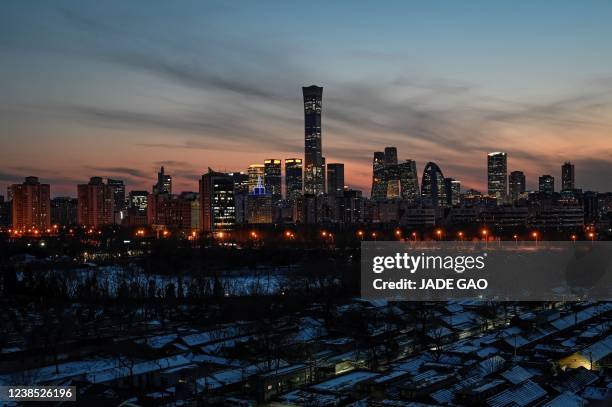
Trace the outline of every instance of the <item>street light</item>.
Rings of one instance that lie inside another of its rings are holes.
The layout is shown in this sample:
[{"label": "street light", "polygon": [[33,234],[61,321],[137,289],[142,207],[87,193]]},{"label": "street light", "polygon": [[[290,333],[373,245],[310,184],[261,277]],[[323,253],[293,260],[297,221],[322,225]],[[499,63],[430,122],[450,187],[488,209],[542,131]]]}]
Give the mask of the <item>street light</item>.
[{"label": "street light", "polygon": [[594,242],[595,234],[596,233],[590,232],[589,232],[588,236],[591,240],[591,242]]},{"label": "street light", "polygon": [[515,242],[518,246],[518,235],[516,234],[514,234],[513,237],[515,241]]},{"label": "street light", "polygon": [[538,242],[539,235],[537,231],[533,231],[532,233],[532,237],[533,237],[536,243],[537,246]]},{"label": "street light", "polygon": [[488,231],[485,229],[484,228],[481,232],[481,234],[482,234],[485,241],[485,246],[488,247]]},{"label": "street light", "polygon": [[458,237],[459,237],[461,241],[463,241],[464,233],[461,231],[458,232]]},{"label": "street light", "polygon": [[395,231],[395,235],[399,238],[397,239],[401,239],[401,234],[402,234],[400,229],[396,229]]},{"label": "street light", "polygon": [[417,234],[416,232],[412,232],[412,234],[411,234],[415,242],[417,241]]},{"label": "street light", "polygon": [[376,232],[372,232],[372,233],[371,235],[374,240],[376,240],[377,236]]},{"label": "street light", "polygon": [[359,230],[358,232],[357,230],[357,234],[360,239],[363,240],[364,232],[361,230]]},{"label": "street light", "polygon": [[572,234],[571,237],[571,239],[573,242],[575,244],[577,237],[575,234]]},{"label": "street light", "polygon": [[442,231],[441,229],[437,229],[435,233],[436,233],[438,240],[440,240],[442,235]]}]

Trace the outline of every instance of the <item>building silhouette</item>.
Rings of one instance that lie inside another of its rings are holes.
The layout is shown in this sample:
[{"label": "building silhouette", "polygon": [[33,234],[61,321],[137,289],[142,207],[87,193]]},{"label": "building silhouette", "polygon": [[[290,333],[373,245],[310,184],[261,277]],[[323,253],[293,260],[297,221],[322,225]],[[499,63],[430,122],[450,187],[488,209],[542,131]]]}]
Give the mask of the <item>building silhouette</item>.
[{"label": "building silhouette", "polygon": [[165,173],[164,165],[160,167],[160,172],[158,172],[157,183],[153,187],[153,193],[165,193],[172,194],[172,177]]},{"label": "building silhouette", "polygon": [[265,168],[263,164],[252,164],[247,168],[248,180],[248,193],[251,193],[257,185],[259,178],[264,179],[265,170],[263,169]]},{"label": "building silhouette", "polygon": [[97,227],[114,224],[114,190],[112,186],[104,183],[101,177],[92,177],[88,184],[81,184],[77,186],[78,199],[77,214],[77,224],[90,227]]},{"label": "building silhouette", "polygon": [[562,176],[561,191],[573,191],[575,188],[575,168],[573,164],[568,161],[563,164],[561,170]]},{"label": "building silhouette", "polygon": [[385,168],[384,175],[387,185],[386,198],[390,199],[399,198],[400,194],[400,178],[398,166],[397,149],[396,147],[386,147],[384,152],[385,158]]},{"label": "building silhouette", "polygon": [[322,195],[325,191],[324,186],[324,159],[322,153],[322,129],[321,125],[322,97],[323,88],[313,85],[308,87],[303,87],[304,108],[305,122],[305,145],[304,168],[304,194]]},{"label": "building silhouette", "polygon": [[200,183],[200,209],[201,213],[200,218],[201,225],[200,230],[211,233],[225,231],[233,229],[236,223],[236,214],[234,196],[234,181],[231,175],[224,173],[216,172],[209,168],[207,173],[202,176]]},{"label": "building silhouette", "polygon": [[340,163],[328,163],[327,166],[327,192],[328,196],[333,197],[342,197],[344,193],[344,184],[345,180],[344,175],[344,164]]},{"label": "building silhouette", "polygon": [[50,185],[40,183],[37,177],[25,177],[25,182],[21,184],[15,184],[11,185],[12,199],[12,227],[15,229],[26,229],[31,228],[39,230],[45,230],[50,227],[51,222],[50,207]]},{"label": "building silhouette", "polygon": [[539,177],[539,191],[540,193],[552,195],[553,194],[555,190],[554,185],[554,177],[550,175],[543,175]]},{"label": "building silhouette", "polygon": [[371,199],[376,200],[386,199],[387,187],[385,169],[385,156],[384,152],[375,152],[374,155],[372,164],[373,168],[373,175],[372,182]]},{"label": "building silhouette", "polygon": [[268,224],[272,223],[273,213],[273,206],[274,198],[272,194],[268,192],[260,177],[258,183],[250,194],[248,195],[246,203],[246,216],[248,224]]},{"label": "building silhouette", "polygon": [[76,225],[77,221],[77,209],[78,203],[77,199],[69,197],[56,197],[51,200],[51,223],[55,225],[66,226]]},{"label": "building silhouette", "polygon": [[509,189],[510,201],[514,202],[518,201],[522,194],[524,194],[526,190],[526,179],[524,173],[521,171],[514,171],[510,173],[509,180]]},{"label": "building silhouette", "polygon": [[285,161],[285,193],[287,200],[294,201],[302,194],[303,188],[303,161],[299,158],[287,158]]},{"label": "building silhouette", "polygon": [[399,164],[398,165],[399,179],[400,181],[401,197],[409,203],[414,205],[418,202],[420,194],[418,180],[418,175],[416,167],[416,162],[413,160],[406,160]]},{"label": "building silhouette", "polygon": [[434,208],[441,207],[446,205],[445,188],[444,177],[442,172],[438,165],[432,162],[428,162],[425,167],[423,172],[421,188],[421,199],[424,206]]},{"label": "building silhouette", "polygon": [[496,198],[499,205],[507,200],[507,154],[504,152],[494,152],[488,154],[487,159],[488,190],[488,195]]},{"label": "building silhouette", "polygon": [[282,199],[282,186],[281,163],[281,159],[265,159],[264,162],[264,177],[263,179],[266,191],[271,194],[273,201],[278,201]]}]

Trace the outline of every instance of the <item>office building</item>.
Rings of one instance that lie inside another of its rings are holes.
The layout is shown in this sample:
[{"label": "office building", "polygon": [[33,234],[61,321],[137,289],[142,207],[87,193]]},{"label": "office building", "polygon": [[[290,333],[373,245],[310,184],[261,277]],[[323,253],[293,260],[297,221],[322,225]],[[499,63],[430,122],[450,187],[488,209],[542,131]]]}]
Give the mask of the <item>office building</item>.
[{"label": "office building", "polygon": [[324,161],[322,153],[322,129],[321,124],[322,102],[322,97],[323,87],[314,86],[303,87],[304,108],[305,122],[305,145],[304,168],[304,193],[309,194],[320,195],[324,193]]},{"label": "office building", "polygon": [[545,194],[551,195],[555,192],[554,185],[554,177],[550,175],[543,175],[539,177],[539,192]]},{"label": "office building", "polygon": [[172,193],[172,177],[165,173],[164,166],[161,166],[160,172],[158,172],[158,176],[157,183],[153,187],[153,193],[161,194],[165,193],[170,194]]},{"label": "office building", "polygon": [[372,164],[373,166],[373,174],[372,183],[371,198],[374,200],[380,200],[386,198],[387,191],[387,187],[385,169],[385,156],[384,152],[375,152],[374,155]]},{"label": "office building", "polygon": [[264,162],[264,175],[263,182],[266,190],[272,197],[273,201],[278,201],[282,199],[282,188],[281,165],[281,159],[265,159]]},{"label": "office building", "polygon": [[526,189],[526,179],[524,173],[521,171],[514,171],[510,173],[509,180],[509,189],[510,199],[513,203],[519,200],[520,197],[525,193]]},{"label": "office building", "polygon": [[234,228],[236,221],[234,194],[234,182],[233,177],[228,174],[216,172],[209,168],[208,172],[202,176],[200,183],[200,214],[201,230],[212,233],[230,230]]},{"label": "office building", "polygon": [[249,195],[248,195],[246,203],[246,216],[248,224],[268,224],[272,223],[273,213],[273,207],[274,197],[266,189],[260,177],[257,185]]},{"label": "office building", "polygon": [[406,160],[398,165],[398,169],[400,182],[401,195],[402,199],[413,205],[417,203],[419,199],[419,192],[418,175],[416,167],[416,162],[413,160]]},{"label": "office building", "polygon": [[255,187],[257,186],[259,179],[264,179],[264,175],[265,173],[263,164],[251,164],[248,168],[247,172],[248,174],[248,193],[252,193]]},{"label": "office building", "polygon": [[562,178],[561,191],[573,191],[575,188],[575,169],[574,165],[570,162],[565,162],[562,166]]},{"label": "office building", "polygon": [[441,207],[446,205],[446,195],[444,177],[442,172],[438,165],[432,162],[428,162],[425,167],[423,172],[421,188],[421,198],[423,206],[433,208]]},{"label": "office building", "polygon": [[328,196],[333,197],[343,197],[344,193],[344,164],[340,163],[328,163],[327,166],[327,192]]},{"label": "office building", "polygon": [[285,160],[285,185],[286,183],[285,194],[287,200],[295,201],[302,194],[303,188],[303,182],[302,178],[303,176],[302,159],[298,158],[289,158]]},{"label": "office building", "polygon": [[507,197],[507,154],[504,152],[494,152],[488,154],[487,159],[488,191],[488,195],[497,199],[498,204],[501,204],[505,202]]},{"label": "office building", "polygon": [[399,198],[400,194],[400,178],[398,166],[397,151],[397,147],[386,147],[384,152],[385,156],[385,172],[384,170],[387,187],[386,198],[391,199]]}]

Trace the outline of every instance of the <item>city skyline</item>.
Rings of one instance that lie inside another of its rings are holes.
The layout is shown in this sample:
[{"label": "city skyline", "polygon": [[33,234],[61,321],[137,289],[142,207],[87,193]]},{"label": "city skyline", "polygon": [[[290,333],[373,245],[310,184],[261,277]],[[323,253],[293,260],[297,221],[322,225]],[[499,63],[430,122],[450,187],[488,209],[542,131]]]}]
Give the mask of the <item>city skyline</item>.
[{"label": "city skyline", "polygon": [[[251,164],[270,158],[303,158],[304,124],[300,87],[315,84],[326,88],[322,116],[323,152],[327,162],[345,163],[347,185],[371,193],[371,153],[389,145],[398,147],[398,160],[414,159],[420,175],[426,162],[435,161],[447,176],[460,180],[464,189],[487,190],[486,153],[493,151],[508,152],[508,172],[519,170],[526,174],[527,189],[537,189],[538,176],[549,174],[560,180],[559,165],[568,159],[577,166],[575,182],[585,190],[607,190],[612,174],[612,146],[608,140],[612,122],[611,56],[606,51],[612,5],[601,3],[586,8],[563,1],[554,8],[524,3],[519,14],[509,5],[479,7],[440,2],[389,4],[384,10],[373,5],[356,8],[328,5],[312,33],[302,16],[307,6],[275,4],[233,6],[195,3],[178,11],[156,2],[145,11],[137,4],[78,5],[72,2],[34,5],[8,2],[0,19],[5,59],[1,68],[0,85],[6,98],[0,109],[0,191],[31,174],[52,185],[52,196],[76,195],[74,185],[86,182],[92,176],[124,179],[127,190],[150,190],[151,176],[163,164],[172,175],[176,190],[196,190],[198,178],[210,167],[220,171],[243,171]],[[252,15],[270,14],[272,24],[266,25]],[[346,23],[344,12],[350,14],[351,24]],[[241,25],[238,33],[227,27]]]}]

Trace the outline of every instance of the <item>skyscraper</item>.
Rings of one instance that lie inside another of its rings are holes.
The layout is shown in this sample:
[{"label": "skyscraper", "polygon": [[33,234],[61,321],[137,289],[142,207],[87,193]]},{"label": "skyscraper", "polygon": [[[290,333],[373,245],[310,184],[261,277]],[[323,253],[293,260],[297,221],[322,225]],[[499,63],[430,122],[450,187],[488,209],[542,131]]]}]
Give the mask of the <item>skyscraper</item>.
[{"label": "skyscraper", "polygon": [[263,179],[266,190],[272,197],[273,201],[277,201],[282,199],[282,188],[281,165],[281,159],[265,159],[264,162],[264,177]]},{"label": "skyscraper", "polygon": [[521,171],[514,171],[510,173],[509,180],[509,190],[510,198],[512,202],[516,202],[525,191],[526,189],[526,181],[524,173]]},{"label": "skyscraper", "polygon": [[417,203],[419,196],[418,174],[415,161],[408,159],[398,165],[401,193],[401,198],[412,204]]},{"label": "skyscraper", "polygon": [[428,162],[424,168],[421,187],[421,192],[422,202],[424,206],[435,208],[446,205],[444,176],[438,165],[432,162]]},{"label": "skyscraper", "polygon": [[293,201],[297,199],[302,193],[303,187],[303,183],[302,179],[303,175],[302,168],[302,159],[298,158],[289,158],[285,160],[285,172],[286,194],[286,199]]},{"label": "skyscraper", "polygon": [[233,177],[234,187],[235,194],[248,194],[249,188],[249,178],[247,173],[243,172],[233,172],[228,174]]},{"label": "skyscraper", "polygon": [[332,197],[342,197],[344,192],[344,164],[340,163],[328,163],[327,166],[327,194]]},{"label": "skyscraper", "polygon": [[23,229],[32,228],[44,230],[50,227],[50,185],[40,183],[37,177],[26,177],[24,183],[11,185],[12,197],[12,225],[14,229]]},{"label": "skyscraper", "polygon": [[397,151],[397,147],[385,147],[385,177],[387,185],[386,197],[390,199],[397,198],[400,196],[400,179],[398,166]]},{"label": "skyscraper", "polygon": [[488,176],[488,195],[496,198],[499,205],[507,199],[507,154],[504,152],[494,152],[488,154],[487,158]]},{"label": "skyscraper", "polygon": [[460,201],[461,182],[452,178],[444,178],[445,188],[445,193],[446,205],[450,207],[458,205]]},{"label": "skyscraper", "polygon": [[554,177],[550,175],[543,175],[539,177],[539,192],[541,193],[548,194],[550,195],[554,193]]},{"label": "skyscraper", "polygon": [[235,225],[236,220],[234,196],[234,182],[232,176],[224,173],[216,172],[209,168],[207,173],[202,176],[200,183],[200,203],[201,217],[200,215],[201,229],[205,232],[218,232],[232,229]]},{"label": "skyscraper", "polygon": [[114,207],[114,217],[115,223],[120,224],[126,215],[126,211],[125,186],[123,180],[118,180],[107,178],[107,184],[111,187],[113,191]]},{"label": "skyscraper", "polygon": [[260,164],[253,164],[248,167],[247,173],[248,171],[248,192],[250,194],[257,185],[259,179],[264,179],[264,165]]},{"label": "skyscraper", "polygon": [[165,173],[164,166],[161,166],[160,172],[158,172],[157,183],[153,187],[153,193],[161,194],[163,193],[172,194],[172,177]]},{"label": "skyscraper", "polygon": [[81,184],[77,186],[78,205],[77,208],[77,221],[79,225],[91,227],[97,227],[105,225],[113,224],[114,218],[114,191],[112,187],[104,183],[101,177],[92,177],[88,184]]},{"label": "skyscraper", "polygon": [[382,152],[375,152],[373,159],[373,173],[372,184],[371,197],[373,200],[377,200],[386,199],[387,189],[385,170],[385,154]]},{"label": "skyscraper", "polygon": [[246,219],[249,224],[268,224],[272,223],[273,202],[274,198],[272,196],[267,190],[260,177],[257,185],[247,197],[246,214]]},{"label": "skyscraper", "polygon": [[304,186],[304,193],[309,194],[320,195],[324,193],[324,163],[322,153],[322,129],[321,125],[322,97],[323,88],[313,85],[308,87],[303,87],[304,108],[305,120],[305,133]]},{"label": "skyscraper", "polygon": [[561,187],[562,187],[561,191],[571,191],[575,189],[575,169],[574,165],[570,162],[565,162],[562,166],[562,183]]}]

